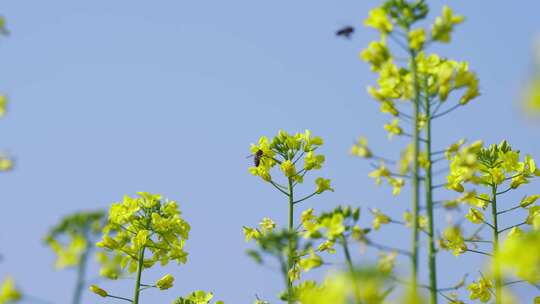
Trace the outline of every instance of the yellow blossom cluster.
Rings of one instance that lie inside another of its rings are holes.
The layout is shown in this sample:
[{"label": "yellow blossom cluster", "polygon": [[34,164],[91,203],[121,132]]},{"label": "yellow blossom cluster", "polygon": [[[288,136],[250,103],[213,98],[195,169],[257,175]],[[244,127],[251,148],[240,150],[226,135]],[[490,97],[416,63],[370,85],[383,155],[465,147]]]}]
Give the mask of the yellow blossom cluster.
[{"label": "yellow blossom cluster", "polygon": [[380,185],[383,179],[384,178],[393,189],[392,194],[397,196],[401,191],[402,187],[405,185],[405,181],[403,178],[394,176],[390,170],[386,166],[382,161],[378,168],[377,168],[368,174],[369,178],[374,178],[377,185]]},{"label": "yellow blossom cluster", "polygon": [[[186,297],[180,297],[171,303],[174,304],[207,304],[211,303],[211,302],[214,297],[213,293],[209,292],[206,292],[202,290],[198,290],[191,293]],[[221,301],[216,301],[215,304],[222,304],[225,302]]]},{"label": "yellow blossom cluster", "polygon": [[[308,129],[303,133],[298,133],[291,135],[281,129],[277,136],[273,137],[271,141],[266,137],[260,137],[258,144],[251,145],[251,151],[255,159],[254,166],[249,168],[250,173],[260,177],[265,181],[278,185],[273,179],[271,173],[272,168],[278,165],[282,174],[293,183],[303,183],[304,177],[309,171],[321,169],[326,157],[321,154],[317,154],[316,150],[323,145],[323,141],[320,137],[312,136]],[[315,192],[319,194],[326,191],[334,191],[330,185],[330,180],[320,177],[315,180],[316,186]],[[298,168],[299,162],[303,163],[303,167]]]},{"label": "yellow blossom cluster", "polygon": [[510,233],[505,241],[502,245],[498,258],[504,270],[511,275],[515,275],[519,278],[534,284],[540,283],[540,228],[527,232],[522,232],[521,230],[515,229],[512,235]]},{"label": "yellow blossom cluster", "polygon": [[22,294],[16,286],[14,280],[10,277],[4,279],[4,280],[0,286],[0,304],[4,304],[13,303],[19,302],[22,298]]},{"label": "yellow blossom cluster", "polygon": [[301,220],[303,229],[300,234],[306,239],[317,240],[321,241],[316,251],[323,252],[335,253],[334,244],[347,242],[347,238],[350,236],[355,240],[361,241],[370,229],[361,229],[358,223],[360,215],[360,208],[344,207],[340,206],[329,212],[324,212],[317,216],[312,207],[302,212]]},{"label": "yellow blossom cluster", "polygon": [[180,217],[180,212],[175,201],[162,200],[161,195],[144,192],[139,192],[136,198],[125,196],[122,202],[113,204],[109,212],[109,223],[105,226],[103,238],[97,246],[116,253],[122,256],[120,263],[122,268],[126,267],[131,272],[136,271],[138,263],[141,259],[145,268],[151,268],[157,261],[162,265],[167,265],[171,260],[180,263],[186,263],[188,254],[184,250],[184,244],[188,237],[190,225]]},{"label": "yellow blossom cluster", "polygon": [[51,230],[45,237],[46,244],[53,250],[57,257],[55,265],[59,269],[78,266],[83,255],[97,236],[101,233],[105,220],[105,214],[101,211],[92,211],[88,212],[78,212],[65,217],[55,226]]}]

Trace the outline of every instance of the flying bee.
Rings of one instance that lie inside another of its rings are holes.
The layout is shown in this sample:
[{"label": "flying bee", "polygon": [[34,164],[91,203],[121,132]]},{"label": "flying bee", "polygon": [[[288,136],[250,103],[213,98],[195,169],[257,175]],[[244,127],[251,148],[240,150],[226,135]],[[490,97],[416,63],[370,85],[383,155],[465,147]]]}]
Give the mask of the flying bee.
[{"label": "flying bee", "polygon": [[256,167],[258,167],[260,164],[261,159],[263,156],[263,152],[260,148],[256,153],[251,155],[247,156],[247,158],[253,157],[254,165]]},{"label": "flying bee", "polygon": [[354,33],[354,28],[350,26],[346,26],[336,32],[336,36],[342,36],[345,38],[350,39],[352,34]]}]

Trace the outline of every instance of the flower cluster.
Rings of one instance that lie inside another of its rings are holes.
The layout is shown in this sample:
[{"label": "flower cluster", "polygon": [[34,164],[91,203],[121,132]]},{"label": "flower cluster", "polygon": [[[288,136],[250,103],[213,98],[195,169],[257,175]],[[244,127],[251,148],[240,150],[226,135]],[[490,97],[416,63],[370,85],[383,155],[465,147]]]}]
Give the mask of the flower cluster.
[{"label": "flower cluster", "polygon": [[45,242],[53,250],[57,257],[55,265],[58,269],[69,267],[73,267],[78,266],[82,257],[100,233],[105,221],[105,214],[101,211],[92,211],[90,212],[79,212],[65,217],[54,227],[50,231],[45,237]]},{"label": "flower cluster", "polygon": [[378,209],[374,207],[371,211],[373,215],[372,225],[373,225],[374,230],[379,230],[381,226],[387,224],[391,223],[392,219],[389,216]]},{"label": "flower cluster", "polygon": [[[319,137],[313,137],[308,129],[303,133],[298,133],[291,135],[281,129],[277,136],[273,137],[271,141],[264,136],[260,138],[258,144],[251,144],[251,151],[255,158],[255,165],[248,169],[254,175],[259,176],[264,180],[268,182],[275,183],[271,174],[271,169],[276,166],[279,166],[280,170],[285,177],[295,183],[302,183],[306,174],[310,171],[320,169],[324,163],[325,159],[324,155],[316,153],[316,150],[323,145],[323,140]],[[334,191],[331,187],[329,179],[319,178],[316,181],[316,192],[320,194],[325,191]],[[302,160],[303,166],[298,169],[298,162]]]},{"label": "flower cluster", "polygon": [[322,213],[318,216],[314,214],[314,209],[310,208],[302,212],[302,216],[301,218],[303,229],[301,233],[305,239],[323,240],[323,242],[319,248],[320,251],[334,251],[333,247],[335,243],[351,236],[356,236],[357,240],[364,232],[358,224],[360,213],[360,208],[355,208],[338,206],[332,211]]},{"label": "flower cluster", "polygon": [[478,185],[494,185],[499,186],[510,180],[510,188],[515,189],[524,184],[529,183],[530,179],[536,176],[540,176],[540,170],[530,155],[526,155],[520,162],[520,151],[513,150],[507,142],[503,141],[497,145],[492,145],[486,148],[479,141],[463,148],[452,157],[450,165],[450,173],[447,179],[449,188],[459,192],[463,192],[463,183],[468,182]]},{"label": "flower cluster", "polygon": [[[388,137],[409,135],[400,124],[400,117],[408,120],[412,117],[398,109],[398,101],[415,101],[415,91],[422,92],[423,97],[434,103],[439,102],[438,108],[447,100],[450,92],[465,89],[459,100],[459,105],[464,105],[479,95],[478,79],[474,72],[469,71],[468,64],[440,57],[436,54],[426,54],[423,50],[423,45],[431,41],[449,42],[453,26],[462,22],[464,17],[453,15],[451,9],[445,6],[441,17],[436,18],[435,22],[432,26],[431,37],[427,37],[426,31],[422,28],[409,30],[412,24],[426,16],[427,12],[427,6],[421,2],[410,4],[404,1],[386,1],[383,6],[373,9],[365,23],[381,32],[381,39],[370,43],[367,49],[362,51],[360,57],[371,65],[371,69],[379,74],[378,87],[368,87],[368,92],[380,105],[381,112],[389,114],[394,117],[392,121],[384,125],[384,129],[388,132]],[[395,63],[386,41],[388,36],[401,34],[399,27],[408,31],[408,45],[407,50],[414,55],[408,66],[399,66]],[[393,176],[383,162],[378,169],[369,174],[380,184],[381,177],[388,179],[389,184],[393,186],[393,193],[398,194],[405,183],[403,179]],[[410,162],[415,158],[411,144],[402,155],[400,163],[400,175],[404,174],[410,166]],[[352,154],[371,159],[372,155],[364,138],[352,147]],[[425,125],[426,119],[431,119],[436,116],[436,110],[432,113],[419,114],[417,126],[421,128]],[[425,168],[430,165],[425,154],[420,165]]]},{"label": "flower cluster", "polygon": [[442,16],[437,17],[431,29],[431,34],[434,40],[449,43],[451,38],[450,34],[453,31],[454,25],[462,23],[464,20],[464,16],[455,16],[452,11],[449,7],[445,6],[443,8]]},{"label": "flower cluster", "polygon": [[[460,99],[460,104],[465,104],[479,95],[478,80],[475,74],[469,70],[467,63],[442,58],[435,54],[425,54],[422,46],[431,41],[449,42],[453,26],[462,22],[464,17],[453,15],[451,9],[445,6],[443,10],[443,15],[437,18],[432,26],[431,37],[427,37],[426,31],[422,28],[413,29],[408,31],[408,45],[407,49],[415,54],[414,60],[415,72],[412,66],[397,66],[386,42],[388,35],[393,35],[394,30],[399,36],[400,32],[391,24],[395,24],[407,30],[413,23],[425,16],[425,8],[415,16],[404,12],[415,10],[411,6],[403,3],[396,5],[396,1],[389,1],[382,7],[373,9],[364,24],[378,29],[381,33],[381,39],[370,43],[367,49],[362,51],[360,57],[371,65],[371,69],[379,74],[378,88],[369,87],[368,91],[380,104],[382,112],[390,114],[395,117],[400,117],[400,112],[396,106],[396,100],[412,100],[414,96],[415,85],[414,77],[419,79],[419,89],[430,98],[438,97],[441,102],[447,101],[449,92],[464,88],[465,92]],[[399,120],[395,119],[392,123],[385,126],[390,136],[403,134],[403,130],[398,124]]]},{"label": "flower cluster", "polygon": [[[475,73],[470,71],[467,63],[442,58],[435,54],[428,55],[423,52],[419,52],[415,59],[415,64],[418,68],[415,72],[420,81],[420,90],[429,98],[444,103],[448,98],[450,92],[464,89],[464,93],[460,97],[459,104],[464,105],[479,95],[479,83]],[[362,53],[362,58],[368,59],[373,69],[379,73],[378,88],[368,86],[368,91],[373,98],[380,103],[380,110],[395,117],[392,121],[384,126],[390,137],[404,135],[404,130],[399,124],[399,117],[406,118],[406,114],[399,110],[396,104],[398,100],[409,100],[413,99],[414,85],[412,77],[413,72],[410,67],[398,67],[389,56],[385,62],[375,61],[365,55],[377,51],[369,48]]]},{"label": "flower cluster", "polygon": [[[178,297],[174,302],[173,300],[172,304],[209,304],[213,298],[214,297],[213,293],[200,290],[193,292],[186,297]],[[216,301],[215,304],[224,304],[224,302],[222,301]]]},{"label": "flower cluster", "polygon": [[158,262],[163,266],[174,260],[180,264],[186,263],[188,254],[184,250],[184,244],[188,237],[190,227],[188,223],[180,217],[180,212],[175,201],[162,200],[161,195],[139,192],[136,198],[125,196],[122,202],[113,204],[109,212],[109,223],[105,226],[103,238],[96,246],[118,253],[122,256],[121,265],[131,272],[137,271],[137,264],[140,259],[144,259],[144,267],[148,268]]},{"label": "flower cluster", "polygon": [[[477,181],[477,178],[475,178],[477,158],[479,152],[483,146],[483,141],[476,141],[466,147],[462,147],[463,143],[461,143],[456,148],[451,151],[447,150],[446,158],[450,161],[450,173],[447,177],[447,188],[459,192],[464,192],[463,182],[468,181]],[[449,147],[454,149],[454,146]]]},{"label": "flower cluster", "polygon": [[491,290],[493,287],[493,283],[489,280],[483,277],[479,278],[477,282],[474,282],[470,284],[467,288],[470,292],[470,299],[473,300],[478,299],[483,303],[484,303],[488,302],[491,298]]},{"label": "flower cluster", "polygon": [[[471,207],[466,217],[469,221],[475,224],[485,223],[483,211],[494,201],[494,195],[499,195],[518,188],[524,184],[528,184],[533,177],[540,176],[540,172],[531,156],[527,155],[520,160],[520,151],[513,150],[505,140],[499,144],[483,147],[482,142],[476,142],[455,152],[451,159],[450,166],[450,172],[447,178],[447,188],[464,193],[458,201],[466,203]],[[519,204],[521,208],[529,210],[528,224],[533,225],[535,221],[540,221],[537,219],[539,206],[532,206],[540,196],[535,194],[523,198]],[[464,184],[487,187],[488,193],[478,193],[473,189],[465,191]],[[488,189],[499,189],[505,185],[508,186],[505,190],[492,193]]]},{"label": "flower cluster", "polygon": [[441,249],[448,250],[452,250],[454,255],[457,256],[463,253],[468,249],[461,229],[459,226],[448,226],[444,231],[442,236],[439,240],[439,245]]},{"label": "flower cluster", "polygon": [[374,178],[377,185],[381,185],[383,178],[387,181],[389,185],[391,185],[393,189],[392,192],[393,195],[398,195],[401,191],[402,187],[406,184],[404,178],[399,177],[395,177],[395,176],[386,166],[382,161],[377,168],[368,174],[369,178]]},{"label": "flower cluster", "polygon": [[0,304],[16,303],[22,299],[22,297],[21,293],[17,288],[13,279],[8,277],[8,278],[4,279],[3,283],[0,286]]},{"label": "flower cluster", "polygon": [[[328,304],[326,303],[341,304],[352,303],[351,298],[356,299],[354,303],[386,303],[385,298],[389,295],[388,278],[385,274],[374,268],[357,269],[354,275],[342,273],[334,274],[328,277],[320,284],[310,283],[312,284],[304,284],[302,289],[298,290],[298,303],[303,304]],[[352,288],[356,285],[362,286],[360,289]],[[406,304],[411,304],[414,302],[405,301]]]},{"label": "flower cluster", "polygon": [[[445,156],[450,160],[450,171],[447,177],[447,188],[463,194],[449,205],[465,204],[469,209],[465,217],[470,222],[476,225],[485,225],[491,228],[493,236],[490,240],[483,240],[477,232],[471,238],[464,238],[459,227],[455,226],[447,229],[440,243],[442,249],[451,249],[457,255],[467,251],[493,256],[492,265],[493,273],[488,277],[484,277],[469,285],[470,296],[471,300],[478,299],[483,303],[489,302],[493,294],[492,286],[495,290],[494,295],[498,302],[503,298],[503,270],[507,270],[511,273],[534,284],[540,280],[535,242],[539,241],[535,229],[540,229],[540,206],[536,205],[536,201],[540,198],[540,194],[526,195],[519,201],[509,206],[501,199],[505,193],[515,190],[528,183],[535,177],[540,176],[540,172],[533,158],[527,154],[523,157],[519,150],[515,150],[505,141],[485,147],[482,142],[478,141],[467,146],[461,141],[451,147]],[[523,221],[505,228],[500,227],[500,217],[510,212],[521,209],[527,211],[527,215]],[[525,233],[520,229],[524,225],[532,225],[533,232]],[[490,243],[489,252],[482,251],[478,244]],[[501,240],[503,232],[507,232],[507,239],[501,247]],[[475,249],[468,249],[467,242],[475,243]],[[490,218],[486,217],[487,212],[491,214]],[[521,250],[528,247],[527,251]]]},{"label": "flower cluster", "polygon": [[[101,241],[96,245],[115,255],[108,257],[104,255],[97,256],[102,260],[103,266],[100,274],[116,280],[118,268],[127,269],[130,273],[137,272],[134,299],[127,299],[133,303],[138,304],[142,284],[140,280],[144,269],[150,268],[159,262],[163,267],[171,261],[176,261],[179,265],[187,262],[187,254],[184,250],[184,244],[188,237],[190,225],[180,217],[181,214],[175,201],[163,200],[160,195],[143,192],[139,192],[137,197],[125,196],[122,202],[115,203],[110,207],[108,222],[103,230],[104,234]],[[147,288],[156,288],[160,290],[165,290],[173,287],[174,276],[167,274],[152,285],[143,285]],[[90,290],[99,296],[126,299],[121,297],[111,295],[106,291],[95,285],[91,285]]]},{"label": "flower cluster", "polygon": [[[436,18],[429,36],[424,28],[411,29],[411,25],[427,16],[427,7],[423,2],[413,3],[397,1],[387,1],[383,5],[372,10],[364,24],[378,30],[381,34],[380,40],[371,42],[367,48],[361,52],[360,57],[370,64],[372,71],[378,73],[377,87],[369,86],[367,91],[380,105],[381,112],[394,116],[392,121],[384,125],[390,139],[396,136],[412,136],[402,124],[402,120],[409,122],[413,116],[400,109],[400,105],[418,102],[420,97],[429,101],[437,110],[424,113],[420,112],[415,123],[419,129],[424,128],[428,120],[434,119],[438,115],[437,111],[448,99],[451,92],[463,90],[457,106],[464,105],[479,95],[479,82],[475,73],[470,71],[467,63],[440,57],[436,54],[425,54],[424,45],[433,41],[448,42],[454,26],[462,22],[464,17],[454,15],[451,9],[444,6],[442,16]],[[392,186],[394,195],[399,194],[406,181],[401,177],[411,170],[411,165],[415,158],[414,144],[410,144],[403,152],[399,163],[398,174],[394,174],[382,160],[377,169],[370,173],[379,185],[383,177]],[[400,29],[406,31],[408,46],[400,45],[412,56],[408,65],[402,66],[397,64],[387,42],[389,35],[395,41],[403,34]],[[352,147],[351,154],[365,158],[376,158],[367,146],[367,140],[363,137]],[[418,160],[420,167],[426,169],[431,165],[430,160],[425,152],[418,151]]]},{"label": "flower cluster", "polygon": [[252,228],[247,226],[243,226],[244,233],[246,242],[249,242],[251,239],[258,240],[260,237],[272,232],[276,226],[275,222],[269,218],[265,217],[259,224],[259,228]]},{"label": "flower cluster", "polygon": [[368,159],[373,157],[373,155],[371,151],[368,146],[368,139],[364,137],[362,135],[352,147],[350,153],[355,156]]},{"label": "flower cluster", "polygon": [[117,252],[110,252],[100,251],[96,253],[96,260],[100,265],[99,276],[105,277],[109,279],[114,280],[118,279],[121,275],[123,271],[123,266],[122,268],[124,258],[122,254]]},{"label": "flower cluster", "polygon": [[[315,214],[312,207],[302,212],[301,220],[302,224],[302,229],[300,233],[306,240],[310,240],[318,243],[317,247],[310,248],[309,257],[300,259],[300,266],[305,271],[318,266],[322,265],[322,259],[314,252],[322,253],[326,252],[332,254],[336,252],[335,245],[338,244],[342,247],[344,251],[349,252],[349,243],[351,240],[358,241],[365,241],[365,236],[371,230],[368,228],[361,229],[358,223],[360,215],[360,209],[356,208],[339,206],[329,212],[324,212],[319,215]],[[345,256],[348,264],[352,266],[352,261],[347,252]]]},{"label": "flower cluster", "polygon": [[505,270],[511,275],[515,275],[519,278],[534,284],[540,283],[540,230],[537,229],[526,233],[516,228],[511,236],[510,233],[502,246],[498,257],[503,268]]}]

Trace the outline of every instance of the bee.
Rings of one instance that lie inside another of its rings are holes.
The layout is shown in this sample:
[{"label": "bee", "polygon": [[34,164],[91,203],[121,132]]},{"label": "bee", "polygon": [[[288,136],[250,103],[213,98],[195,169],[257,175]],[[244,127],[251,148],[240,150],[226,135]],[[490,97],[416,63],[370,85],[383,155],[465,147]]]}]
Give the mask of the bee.
[{"label": "bee", "polygon": [[263,155],[263,152],[260,148],[254,155],[254,166],[257,167],[260,165],[260,162]]},{"label": "bee", "polygon": [[342,36],[345,38],[350,39],[352,34],[354,33],[354,28],[350,26],[346,26],[336,32],[336,36]]},{"label": "bee", "polygon": [[253,157],[254,166],[257,167],[261,164],[260,163],[261,159],[264,155],[263,151],[260,149],[253,154],[247,156],[246,158],[250,158]]}]

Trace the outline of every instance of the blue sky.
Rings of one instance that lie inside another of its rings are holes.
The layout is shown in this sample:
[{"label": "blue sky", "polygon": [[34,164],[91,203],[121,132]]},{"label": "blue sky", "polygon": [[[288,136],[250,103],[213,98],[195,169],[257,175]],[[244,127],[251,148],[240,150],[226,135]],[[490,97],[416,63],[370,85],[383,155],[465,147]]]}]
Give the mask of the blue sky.
[{"label": "blue sky", "polygon": [[[5,259],[0,265],[0,277],[11,273],[27,293],[54,303],[68,303],[75,273],[52,271],[53,254],[42,245],[42,236],[62,215],[79,210],[105,208],[125,195],[141,191],[157,192],[177,201],[193,228],[187,247],[191,257],[187,265],[144,273],[149,282],[167,271],[177,276],[175,289],[163,293],[149,291],[142,299],[166,302],[195,289],[210,290],[229,303],[249,303],[257,294],[271,300],[282,287],[277,273],[254,264],[243,252],[251,246],[243,242],[242,225],[254,225],[266,215],[285,225],[287,208],[280,194],[247,173],[249,146],[262,135],[274,135],[280,127],[291,132],[309,130],[325,139],[326,168],[320,174],[332,179],[337,191],[316,198],[303,205],[326,211],[337,204],[377,207],[397,216],[409,205],[408,191],[395,200],[387,187],[376,187],[367,177],[369,163],[348,156],[348,150],[358,134],[366,135],[375,150],[390,156],[405,140],[387,141],[382,125],[387,121],[364,90],[375,78],[357,55],[377,34],[360,26],[351,41],[335,38],[334,31],[347,24],[359,26],[376,1],[248,1],[158,1],[151,4],[145,1],[22,1],[6,0],[1,10],[13,35],[0,41],[0,90],[10,96],[10,114],[0,122],[1,147],[16,158],[16,171],[0,176],[3,218],[0,222],[0,249]],[[533,47],[540,34],[540,2],[529,0],[517,4],[475,1],[450,3],[456,12],[468,17],[453,36],[453,44],[435,49],[443,55],[468,61],[481,79],[482,96],[458,112],[435,123],[436,145],[441,148],[462,137],[497,142],[507,137],[515,147],[540,157],[539,123],[526,119],[519,104],[522,87],[532,70]],[[452,285],[465,270],[454,265],[481,267],[476,257],[454,258],[442,253],[440,265],[440,285]],[[395,228],[385,228],[379,233],[380,241],[407,247],[408,235]],[[122,295],[129,295],[130,281],[102,284]],[[357,263],[369,261],[372,255],[361,256],[357,247],[354,251]],[[439,13],[443,2],[432,2],[433,13]],[[86,303],[95,302],[93,295],[85,294]],[[363,225],[369,224],[369,214],[363,213]]]}]

